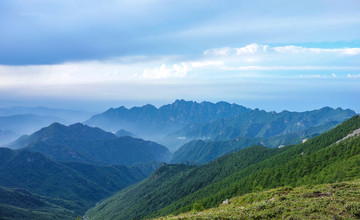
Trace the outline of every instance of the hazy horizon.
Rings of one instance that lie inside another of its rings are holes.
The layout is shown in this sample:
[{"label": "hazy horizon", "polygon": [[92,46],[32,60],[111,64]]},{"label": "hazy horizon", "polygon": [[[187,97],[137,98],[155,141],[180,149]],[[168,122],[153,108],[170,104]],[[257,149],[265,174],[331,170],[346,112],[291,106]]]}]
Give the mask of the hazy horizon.
[{"label": "hazy horizon", "polygon": [[[41,100],[41,102],[28,100],[26,102],[20,101],[6,101],[1,103],[0,108],[9,109],[19,107],[27,107],[31,108],[42,107],[57,109],[71,110],[88,112],[94,114],[100,113],[105,111],[111,108],[117,108],[123,106],[129,109],[133,107],[141,107],[145,105],[150,104],[158,108],[164,105],[171,104],[177,100],[157,100],[153,102],[149,102],[138,100],[121,100],[105,101],[79,100],[75,101],[71,100],[64,101],[48,100]],[[330,107],[334,109],[338,108],[354,110],[358,115],[360,111],[358,109],[346,108],[341,106],[321,105],[308,105],[301,108],[296,108],[289,106],[285,107],[286,105],[275,103],[265,103],[260,104],[256,101],[252,102],[240,103],[236,101],[216,100],[191,100],[183,99],[186,101],[193,101],[199,103],[204,102],[208,102],[215,103],[224,101],[233,104],[237,104],[251,109],[255,109],[264,110],[268,112],[274,111],[277,112],[285,111],[298,112],[310,111],[320,109],[326,107]]]}]

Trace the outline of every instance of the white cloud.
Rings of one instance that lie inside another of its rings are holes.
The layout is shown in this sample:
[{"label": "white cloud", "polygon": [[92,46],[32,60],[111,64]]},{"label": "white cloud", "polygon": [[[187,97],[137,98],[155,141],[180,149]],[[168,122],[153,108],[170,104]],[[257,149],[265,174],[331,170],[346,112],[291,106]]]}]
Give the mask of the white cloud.
[{"label": "white cloud", "polygon": [[281,53],[293,53],[297,54],[299,53],[306,54],[304,53],[320,54],[324,54],[328,53],[346,55],[359,55],[360,53],[360,48],[349,48],[333,49],[313,48],[308,48],[296,46],[284,46],[280,47],[275,47],[271,48],[276,52]]},{"label": "white cloud", "polygon": [[350,78],[360,78],[360,74],[347,74],[347,77]]},{"label": "white cloud", "polygon": [[232,48],[228,47],[224,47],[222,48],[218,48],[206,50],[204,51],[204,55],[229,55],[235,50]]},{"label": "white cloud", "polygon": [[236,55],[251,55],[259,53],[266,52],[269,48],[269,46],[267,45],[251,44],[241,48],[235,48],[236,52]]},{"label": "white cloud", "polygon": [[209,49],[204,51],[204,55],[212,56],[230,56],[228,55],[237,56],[266,54],[275,54],[273,53],[282,54],[332,54],[349,55],[351,56],[356,55],[360,55],[360,48],[345,48],[335,49],[313,48],[309,48],[291,45],[274,47],[270,47],[269,45],[256,44],[250,44],[243,47],[237,48],[226,47],[220,48]]},{"label": "white cloud", "polygon": [[[277,70],[281,71],[292,70],[342,70],[360,70],[360,67],[356,67],[328,66],[253,66],[249,65],[247,66],[223,66],[219,67],[220,69],[225,70],[230,70],[235,71],[233,70],[244,71],[272,71]],[[332,72],[332,76],[336,77],[336,74]]]},{"label": "white cloud", "polygon": [[159,67],[151,69],[145,69],[142,74],[142,77],[146,79],[161,79],[176,78],[180,78],[185,77],[188,73],[190,67],[185,63],[180,63],[182,64],[173,64],[172,67],[169,67],[165,64],[163,64]]},{"label": "white cloud", "polygon": [[267,77],[278,78],[299,77],[300,72],[304,77],[339,78],[358,78],[360,48],[343,48],[333,49],[309,48],[290,45],[278,47],[272,47],[268,45],[256,44],[250,44],[243,47],[235,48],[228,47],[205,50],[203,54],[191,59],[177,55],[152,57],[144,56],[132,56],[113,58],[103,61],[78,62],[50,65],[12,66],[0,65],[0,88],[39,86],[48,85],[94,85],[100,83],[106,84],[113,83],[141,82],[146,83],[150,80],[154,82],[160,81],[178,83],[180,79],[185,80],[189,79],[197,81],[218,82],[215,80],[229,80],[233,78],[252,78]]},{"label": "white cloud", "polygon": [[274,47],[269,45],[259,44],[250,44],[243,47],[230,47],[216,48],[205,50],[203,54],[206,60],[207,59],[221,60],[224,64],[221,68],[231,70],[298,70],[302,69],[311,70],[318,70],[353,69],[359,69],[360,52],[360,48],[323,48],[303,47],[291,45],[279,46]]},{"label": "white cloud", "polygon": [[258,44],[253,43],[240,48],[233,48],[229,47],[217,48],[206,50],[204,51],[204,55],[208,55],[225,56],[236,55],[240,56],[247,55],[253,55],[265,52],[269,49],[269,46],[268,45],[264,45]]},{"label": "white cloud", "polygon": [[325,77],[319,74],[304,75],[302,74],[301,73],[300,78],[325,78]]},{"label": "white cloud", "polygon": [[179,63],[170,65],[170,67],[169,68],[167,64],[163,64],[159,67],[153,68],[148,68],[144,70],[141,76],[142,78],[149,79],[161,79],[182,78],[188,76],[188,73],[195,70],[203,69],[209,67],[213,67],[222,66],[224,62],[217,60],[203,60],[205,61],[183,62]]},{"label": "white cloud", "polygon": [[208,60],[204,61],[200,61],[194,62],[190,62],[191,67],[195,68],[199,68],[213,66],[220,66],[224,65],[224,62],[220,60]]}]

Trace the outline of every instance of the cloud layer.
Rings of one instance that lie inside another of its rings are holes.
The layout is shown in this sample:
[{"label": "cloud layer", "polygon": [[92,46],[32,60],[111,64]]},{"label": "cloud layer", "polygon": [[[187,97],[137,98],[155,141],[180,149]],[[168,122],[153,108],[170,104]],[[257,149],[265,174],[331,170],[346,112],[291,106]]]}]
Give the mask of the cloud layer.
[{"label": "cloud layer", "polygon": [[[0,5],[0,64],[11,65],[55,64],[68,62],[111,59],[112,57],[145,55],[145,56],[174,54],[191,55],[197,54],[208,48],[218,48],[229,46],[234,48],[254,42],[261,44],[273,44],[300,45],[306,43],[328,44],[337,47],[352,43],[360,47],[360,17],[358,11],[360,2],[356,0],[333,1],[330,3],[324,0],[312,1],[290,2],[286,0],[268,1],[239,1],[235,0],[225,1],[215,0],[210,2],[205,0],[193,1],[188,0],[178,1],[140,0],[131,1],[115,0],[104,1],[34,0],[23,1],[19,0],[1,0]],[[301,49],[295,46],[281,49],[295,51]],[[250,47],[248,51],[236,51],[242,53],[247,53],[254,49]]]},{"label": "cloud layer", "polygon": [[198,100],[232,100],[241,103],[292,103],[296,107],[307,106],[311,103],[348,107],[359,106],[360,42],[360,2],[356,0],[331,1],[325,0],[308,0],[295,2],[286,0],[266,1],[257,0],[251,1],[238,0],[222,1],[218,0],[180,1],[136,0],[132,1],[116,0],[103,1],[85,0],[72,1],[68,0],[1,0],[0,8],[0,99],[26,99],[42,97],[70,99],[125,100],[142,100],[149,101],[182,98]]}]

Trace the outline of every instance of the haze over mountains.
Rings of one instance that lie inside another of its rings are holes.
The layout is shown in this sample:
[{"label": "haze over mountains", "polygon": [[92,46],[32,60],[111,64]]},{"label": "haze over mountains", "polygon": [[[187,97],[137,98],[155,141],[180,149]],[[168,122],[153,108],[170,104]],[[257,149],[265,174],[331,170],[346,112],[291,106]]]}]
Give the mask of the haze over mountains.
[{"label": "haze over mountains", "polygon": [[[0,208],[5,211],[0,213],[0,218],[27,219],[55,219],[74,218],[83,216],[86,211],[88,219],[136,219],[177,213],[191,210],[195,201],[199,201],[206,208],[215,206],[225,198],[249,192],[256,188],[271,188],[287,183],[297,186],[309,180],[306,175],[313,177],[319,174],[326,177],[316,178],[315,183],[326,183],[333,180],[347,180],[357,177],[354,171],[357,161],[358,136],[336,143],[360,127],[359,118],[353,110],[327,107],[317,110],[302,112],[267,112],[224,102],[217,103],[177,100],[173,103],[157,108],[151,105],[146,105],[142,107],[109,109],[103,113],[92,116],[84,122],[69,125],[53,122],[28,135],[24,135],[0,149]],[[282,173],[297,173],[278,182],[274,176],[262,177],[270,174],[285,175]],[[321,170],[304,170],[303,164],[318,164],[321,160]],[[344,164],[344,174],[334,176],[328,172],[339,173],[338,164]],[[330,153],[335,160],[323,161]],[[23,197],[28,198],[26,205],[21,202]],[[312,160],[303,159],[302,155],[308,156]],[[153,140],[158,140],[166,146],[159,144]],[[101,199],[105,201],[96,206]],[[300,171],[306,174],[297,175]],[[152,141],[141,139],[146,137]],[[169,152],[170,146],[174,153]]]},{"label": "haze over mountains", "polygon": [[30,134],[34,132],[55,122],[61,123],[66,125],[74,123],[83,121],[87,119],[91,116],[91,113],[84,111],[79,111],[63,109],[58,109],[42,107],[27,107],[15,106],[17,107],[5,108],[0,108],[0,145],[8,143],[25,134]]},{"label": "haze over mountains", "polygon": [[317,110],[302,112],[294,112],[284,111],[279,113],[273,112],[267,112],[256,109],[251,109],[235,104],[230,104],[226,102],[220,102],[216,103],[206,102],[197,103],[192,101],[176,100],[174,103],[162,106],[159,108],[149,105],[128,109],[124,107],[112,108],[100,114],[95,115],[83,123],[93,126],[96,126],[113,132],[124,129],[146,139],[150,139],[165,145],[172,151],[176,151],[182,145],[196,139],[221,140],[230,140],[238,137],[259,138],[266,138],[286,135],[286,138],[276,138],[279,140],[267,146],[273,147],[290,143],[299,142],[300,136],[302,139],[316,135],[329,129],[356,114],[354,111],[348,109],[344,110],[340,108],[334,109],[327,107]]},{"label": "haze over mountains", "polygon": [[65,220],[80,219],[84,220],[201,219],[285,219],[289,220],[316,219],[360,219],[360,114],[360,12],[360,0],[327,1],[323,0],[290,1],[286,0],[175,1],[147,0],[75,1],[53,0],[0,0],[0,220]]},{"label": "haze over mountains", "polygon": [[[0,218],[21,219],[61,219],[76,218],[76,216],[82,216],[87,209],[93,206],[100,200],[131,184],[138,182],[150,174],[160,166],[162,162],[170,160],[170,152],[165,147],[156,143],[126,136],[120,137],[97,128],[93,128],[79,123],[67,126],[58,123],[54,123],[30,135],[23,136],[8,146],[18,150],[13,150],[6,148],[0,148]],[[24,196],[29,203],[23,204],[21,200]]]},{"label": "haze over mountains", "polygon": [[0,145],[3,144],[8,143],[20,136],[20,135],[8,130],[0,130]]},{"label": "haze over mountains", "polygon": [[46,116],[50,116],[60,118],[68,123],[74,123],[83,121],[89,118],[92,114],[91,112],[75,110],[64,109],[60,109],[44,107],[38,106],[40,107],[34,107],[14,106],[16,107],[6,108],[0,108],[0,116],[22,115],[31,114],[31,115]]}]

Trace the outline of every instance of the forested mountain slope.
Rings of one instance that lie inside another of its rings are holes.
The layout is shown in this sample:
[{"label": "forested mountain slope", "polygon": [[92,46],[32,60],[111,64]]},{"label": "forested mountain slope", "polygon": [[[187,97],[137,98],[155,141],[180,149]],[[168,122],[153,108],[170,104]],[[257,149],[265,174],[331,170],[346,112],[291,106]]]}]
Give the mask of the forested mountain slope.
[{"label": "forested mountain slope", "polygon": [[137,184],[121,191],[112,197],[87,212],[89,219],[105,218],[110,219],[134,219],[180,213],[191,210],[195,201],[207,208],[214,207],[226,199],[254,191],[288,185],[293,187],[308,184],[316,184],[355,179],[360,177],[360,137],[356,136],[337,143],[336,142],[360,127],[360,117],[355,116],[335,128],[304,143],[277,149],[269,149],[262,147],[252,147],[222,157],[208,164],[198,167],[194,167],[182,165],[165,165],[148,178]]},{"label": "forested mountain slope", "polygon": [[90,127],[79,123],[68,126],[62,125],[57,122],[28,136],[23,136],[9,146],[13,148],[22,148],[29,151],[38,152],[58,161],[70,161],[83,162],[97,164],[114,164],[131,165],[137,163],[156,161],[168,161],[170,158],[170,153],[166,147],[151,141],[145,141],[141,139],[133,138],[128,136],[124,137],[119,137],[109,132],[104,131],[99,128]]},{"label": "forested mountain slope", "polygon": [[[98,166],[90,164],[57,162],[50,159],[39,153],[22,150],[16,151],[4,148],[0,148],[0,186],[10,188],[23,188],[35,193],[48,197],[61,199],[74,202],[71,207],[67,207],[66,202],[64,207],[72,210],[77,214],[82,215],[85,210],[94,205],[98,201],[129,185],[138,182],[147,176],[138,168],[131,168],[119,165],[107,166]],[[0,201],[0,204],[8,204],[9,201],[5,198],[5,200]]]},{"label": "forested mountain slope", "polygon": [[44,127],[30,135],[25,135],[9,145],[8,147],[13,149],[17,149],[25,147],[29,144],[38,141],[45,141],[50,144],[61,144],[65,142],[65,140],[73,139],[78,140],[96,140],[113,139],[117,137],[113,134],[102,130],[98,128],[90,127],[79,123],[68,126],[58,123],[52,123],[50,126]]},{"label": "forested mountain slope", "polygon": [[243,149],[249,147],[253,145],[258,145],[270,147],[279,148],[283,147],[287,145],[300,143],[308,139],[301,139],[307,137],[312,137],[318,135],[318,134],[311,132],[314,130],[310,128],[308,132],[304,132],[300,135],[299,133],[295,134],[279,135],[267,138],[261,137],[250,138],[246,137],[238,137],[228,141],[201,140],[195,140],[181,146],[178,150],[173,153],[172,163],[189,163],[202,164],[207,163],[226,154]]},{"label": "forested mountain slope", "polygon": [[60,199],[56,199],[35,194],[25,189],[18,188],[14,189],[0,187],[0,219],[6,220],[15,219],[27,220],[38,219],[50,220],[57,219],[61,220],[64,219],[76,219],[76,212],[70,209],[75,209],[79,208],[76,202]]}]

